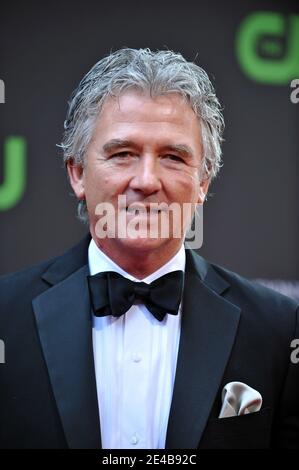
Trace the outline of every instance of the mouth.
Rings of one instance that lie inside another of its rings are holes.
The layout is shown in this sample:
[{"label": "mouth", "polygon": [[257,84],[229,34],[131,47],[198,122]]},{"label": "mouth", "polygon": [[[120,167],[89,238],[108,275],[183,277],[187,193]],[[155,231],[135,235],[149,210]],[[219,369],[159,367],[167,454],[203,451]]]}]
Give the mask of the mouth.
[{"label": "mouth", "polygon": [[155,207],[147,205],[137,205],[133,204],[135,205],[130,205],[125,207],[125,210],[127,214],[139,215],[143,215],[147,214],[148,215],[165,213],[168,209],[164,208]]}]

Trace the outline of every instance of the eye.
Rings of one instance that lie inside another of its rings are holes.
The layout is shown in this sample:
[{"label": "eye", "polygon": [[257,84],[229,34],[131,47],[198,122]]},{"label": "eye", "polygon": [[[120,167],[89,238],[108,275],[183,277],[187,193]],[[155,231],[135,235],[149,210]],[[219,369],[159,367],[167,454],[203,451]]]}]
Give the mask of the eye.
[{"label": "eye", "polygon": [[136,157],[136,155],[134,152],[130,151],[122,151],[111,154],[107,159],[114,163],[119,165],[124,164],[128,164],[132,162]]},{"label": "eye", "polygon": [[184,161],[184,159],[180,156],[172,154],[168,154],[163,157],[166,158],[174,162],[179,162],[183,163]]},{"label": "eye", "polygon": [[132,153],[127,151],[122,151],[124,152],[119,152],[114,154],[109,157],[111,158],[124,158],[129,157],[133,155]]}]

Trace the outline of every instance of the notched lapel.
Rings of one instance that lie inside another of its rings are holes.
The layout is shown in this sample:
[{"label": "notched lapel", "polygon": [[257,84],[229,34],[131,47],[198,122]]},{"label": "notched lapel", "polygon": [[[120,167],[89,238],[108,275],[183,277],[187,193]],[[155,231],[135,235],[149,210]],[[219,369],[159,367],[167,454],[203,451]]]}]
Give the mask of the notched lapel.
[{"label": "notched lapel", "polygon": [[100,438],[100,429],[93,356],[92,345],[92,329],[86,276],[89,268],[85,265],[67,277],[33,300],[33,307],[39,335],[53,390],[61,420],[67,441],[70,448],[97,448],[101,447]]},{"label": "notched lapel", "polygon": [[230,286],[213,270],[212,274],[206,271],[206,265],[202,259],[187,252],[187,257],[181,334],[173,398],[170,413],[166,442],[166,449],[192,449],[197,448],[219,388],[221,381],[234,341],[237,330],[240,314],[240,308],[224,299],[220,294]]}]

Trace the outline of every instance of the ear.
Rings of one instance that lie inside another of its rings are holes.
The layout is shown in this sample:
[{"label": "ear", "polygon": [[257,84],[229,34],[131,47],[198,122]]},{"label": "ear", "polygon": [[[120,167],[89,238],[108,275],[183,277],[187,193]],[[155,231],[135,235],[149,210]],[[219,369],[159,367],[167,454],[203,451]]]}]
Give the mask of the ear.
[{"label": "ear", "polygon": [[197,203],[199,204],[203,204],[205,200],[205,198],[207,194],[210,183],[210,179],[208,178],[203,178],[200,183],[199,188],[198,199]]},{"label": "ear", "polygon": [[85,199],[84,180],[84,169],[82,164],[74,164],[73,160],[72,159],[67,162],[67,170],[69,177],[71,186],[72,186],[74,192],[78,199],[83,200],[81,199]]}]

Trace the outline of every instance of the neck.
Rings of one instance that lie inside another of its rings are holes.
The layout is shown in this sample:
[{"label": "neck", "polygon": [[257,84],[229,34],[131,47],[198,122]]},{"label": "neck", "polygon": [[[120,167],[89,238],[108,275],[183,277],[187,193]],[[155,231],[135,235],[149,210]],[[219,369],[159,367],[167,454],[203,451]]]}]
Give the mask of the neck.
[{"label": "neck", "polygon": [[153,249],[148,249],[132,247],[124,247],[120,250],[108,244],[104,243],[94,238],[94,240],[99,249],[105,253],[108,257],[125,271],[138,279],[143,279],[159,269],[175,256],[181,247],[182,241],[178,246],[177,239],[175,246],[167,246],[167,249],[162,247]]}]

